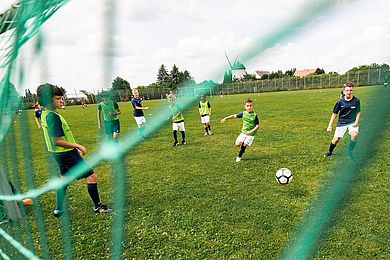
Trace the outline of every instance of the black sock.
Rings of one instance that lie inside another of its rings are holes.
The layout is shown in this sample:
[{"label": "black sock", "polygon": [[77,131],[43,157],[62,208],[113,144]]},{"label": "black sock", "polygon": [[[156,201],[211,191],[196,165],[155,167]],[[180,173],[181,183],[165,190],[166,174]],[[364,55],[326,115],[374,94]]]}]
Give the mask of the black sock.
[{"label": "black sock", "polygon": [[56,209],[60,211],[63,211],[63,207],[66,193],[67,185],[64,187],[56,190]]},{"label": "black sock", "polygon": [[349,145],[349,150],[348,148],[350,154],[351,153],[352,153],[355,147],[356,143],[356,141],[350,140]]},{"label": "black sock", "polygon": [[179,142],[177,140],[177,130],[174,130],[173,133],[173,135],[175,143]]},{"label": "black sock", "polygon": [[11,188],[11,190],[13,194],[17,194],[16,188],[15,187],[11,181],[9,181],[9,184]]},{"label": "black sock", "polygon": [[333,144],[331,141],[328,152],[329,152],[331,155],[336,146],[336,144]]},{"label": "black sock", "polygon": [[237,156],[240,158],[241,158],[246,149],[246,146],[242,145],[241,146],[239,152]]},{"label": "black sock", "polygon": [[211,127],[212,126],[208,125],[208,130],[211,131]]},{"label": "black sock", "polygon": [[206,127],[208,126],[204,127],[206,133],[208,133],[208,127]]},{"label": "black sock", "polygon": [[185,142],[185,131],[180,131],[181,133],[182,138],[182,142]]},{"label": "black sock", "polygon": [[100,204],[100,199],[98,190],[97,183],[87,183],[87,186],[88,192],[94,204],[95,208],[97,208],[101,203]]}]

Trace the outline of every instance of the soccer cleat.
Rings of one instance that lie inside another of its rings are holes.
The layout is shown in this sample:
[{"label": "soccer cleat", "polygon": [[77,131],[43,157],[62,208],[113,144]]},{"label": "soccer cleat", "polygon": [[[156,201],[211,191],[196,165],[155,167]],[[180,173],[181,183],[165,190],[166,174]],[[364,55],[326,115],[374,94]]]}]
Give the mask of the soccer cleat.
[{"label": "soccer cleat", "polygon": [[173,148],[174,147],[178,146],[178,142],[175,141],[173,144]]},{"label": "soccer cleat", "polygon": [[186,143],[186,141],[182,141],[182,143],[180,144],[185,145]]},{"label": "soccer cleat", "polygon": [[112,209],[106,206],[107,205],[100,204],[98,207],[93,209],[95,213],[108,213],[112,212]]},{"label": "soccer cleat", "polygon": [[324,158],[326,158],[332,155],[332,153],[330,153],[329,151],[324,154]]},{"label": "soccer cleat", "polygon": [[209,134],[206,132],[205,131],[204,136],[207,136]]},{"label": "soccer cleat", "polygon": [[240,162],[242,158],[240,157],[236,157],[236,162]]},{"label": "soccer cleat", "polygon": [[58,218],[63,215],[64,212],[60,210],[56,209],[55,209],[53,213],[56,218]]},{"label": "soccer cleat", "polygon": [[212,135],[212,132],[210,131],[209,130],[208,135]]}]

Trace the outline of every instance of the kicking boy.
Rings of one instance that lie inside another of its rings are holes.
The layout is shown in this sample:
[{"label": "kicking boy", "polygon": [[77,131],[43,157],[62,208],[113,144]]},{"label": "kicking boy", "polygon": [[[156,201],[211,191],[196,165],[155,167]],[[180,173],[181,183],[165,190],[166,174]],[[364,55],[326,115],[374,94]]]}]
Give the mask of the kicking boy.
[{"label": "kicking boy", "polygon": [[144,133],[146,121],[143,110],[147,110],[149,108],[147,107],[142,107],[142,100],[139,96],[139,93],[137,89],[133,89],[132,92],[133,96],[134,96],[131,101],[134,111],[133,110],[133,115],[137,125],[139,133],[142,138],[144,138]]},{"label": "kicking boy", "polygon": [[207,101],[205,95],[201,95],[201,99],[199,103],[199,113],[201,117],[201,123],[204,124],[205,134],[203,135],[212,135],[210,123],[211,111],[211,106],[209,101]]},{"label": "kicking boy", "polygon": [[117,103],[111,100],[110,95],[108,91],[103,93],[103,100],[98,106],[98,111],[97,115],[98,121],[98,129],[100,130],[102,129],[101,118],[103,118],[103,126],[104,132],[107,137],[111,137],[112,135],[112,139],[116,142],[118,141],[118,136],[120,132],[120,124],[118,116],[122,113],[121,112]]},{"label": "kicking boy", "polygon": [[253,110],[253,101],[250,99],[245,99],[245,111],[241,112],[237,114],[233,114],[226,117],[221,120],[221,123],[224,123],[226,120],[236,118],[243,118],[243,124],[242,128],[241,133],[237,138],[235,142],[235,146],[240,147],[240,149],[236,158],[236,162],[240,162],[243,154],[248,146],[250,146],[252,143],[256,134],[256,132],[259,128],[259,120],[257,114]]},{"label": "kicking boy", "polygon": [[[63,105],[63,91],[57,86],[48,83],[38,86],[37,92],[39,103],[46,108],[42,113],[42,127],[47,148],[57,163],[62,177],[66,177],[70,169],[77,164],[88,164],[81,156],[87,154],[87,149],[83,146],[75,142],[73,135],[66,121],[61,115],[56,112],[56,109],[61,109]],[[93,211],[97,213],[107,213],[113,210],[101,203],[97,185],[98,178],[92,169],[87,165],[88,170],[81,176],[79,178],[85,178],[87,183],[87,189],[94,205]],[[56,191],[56,207],[54,211],[54,216],[59,217],[63,212],[63,204],[66,191],[66,186],[57,190]]]},{"label": "kicking boy", "polygon": [[333,110],[327,130],[328,132],[332,132],[332,126],[335,119],[338,114],[338,120],[335,131],[334,136],[330,144],[328,151],[324,155],[325,158],[331,156],[333,151],[338,143],[343,137],[346,131],[348,130],[348,132],[351,137],[349,144],[348,153],[348,159],[355,160],[352,153],[356,144],[358,133],[360,117],[360,101],[357,97],[353,96],[353,82],[348,82],[344,84],[344,97],[339,99],[334,106]]},{"label": "kicking boy", "polygon": [[170,102],[169,109],[172,116],[173,125],[172,123],[174,140],[173,147],[179,146],[178,145],[177,133],[178,129],[181,133],[182,141],[183,146],[185,143],[186,145],[185,136],[184,116],[181,112],[181,108],[180,105],[176,103],[176,100],[174,96],[174,95],[169,94],[168,98]]}]

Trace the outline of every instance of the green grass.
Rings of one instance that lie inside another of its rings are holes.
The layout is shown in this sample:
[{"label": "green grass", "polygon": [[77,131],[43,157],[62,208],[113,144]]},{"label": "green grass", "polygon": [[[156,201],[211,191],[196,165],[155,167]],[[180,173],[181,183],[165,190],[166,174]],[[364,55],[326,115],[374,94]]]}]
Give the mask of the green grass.
[{"label": "green grass", "polygon": [[[320,90],[293,91],[225,96],[217,96],[210,100],[213,110],[211,124],[214,135],[204,137],[196,104],[184,112],[187,140],[187,145],[174,148],[170,122],[132,150],[125,157],[128,172],[127,215],[123,245],[123,259],[161,258],[165,259],[196,258],[240,258],[270,259],[277,258],[286,242],[293,238],[295,229],[317,196],[318,191],[332,173],[332,168],[337,166],[337,161],[346,158],[344,150],[348,142],[344,139],[335,150],[335,155],[327,161],[322,158],[332,137],[326,130],[333,106],[339,95],[339,89],[324,89]],[[385,176],[389,168],[390,135],[387,130],[383,135],[377,134],[383,140],[376,149],[376,153],[353,183],[354,187],[344,206],[332,219],[333,226],[323,234],[324,242],[313,257],[335,259],[376,257],[385,259],[389,254],[389,231],[387,217],[389,213],[389,180]],[[73,249],[73,256],[78,259],[107,258],[109,254],[113,215],[95,215],[83,181],[77,181],[68,188],[68,193]],[[96,105],[89,105],[86,110],[79,107],[69,107],[61,111],[70,124],[77,141],[93,152],[99,146],[100,135],[97,130]],[[227,120],[224,125],[219,122],[223,117],[243,110],[243,100],[249,97],[254,100],[254,109],[259,116],[261,125],[253,144],[245,153],[242,162],[236,164],[235,159],[238,150],[233,143],[240,132],[242,123],[241,119]],[[60,232],[60,222],[51,215],[56,202],[54,192],[50,192],[40,197],[51,258],[63,258],[69,250],[65,250]],[[46,162],[48,157],[40,132],[36,127],[32,111],[28,111],[28,125],[30,129],[30,142],[33,148],[33,159],[36,186],[46,183],[50,175]],[[99,190],[103,201],[113,205],[112,197],[115,190],[111,168],[108,162],[104,162],[94,169],[99,177]],[[356,88],[355,94],[362,101],[362,116],[360,132],[364,134],[365,124],[364,111],[369,106],[375,106],[371,94],[377,87]],[[128,130],[135,127],[130,103],[120,103],[122,136]],[[29,207],[26,212],[31,224],[34,249],[40,254],[35,208]],[[292,170],[294,177],[289,185],[279,185],[274,178],[276,170],[284,166]],[[20,148],[21,140],[19,118],[15,118],[16,140],[8,141],[8,145],[15,145],[18,150],[18,162],[25,161]],[[26,224],[2,225],[11,235],[21,238],[24,245],[28,247],[26,236],[18,234],[18,229],[25,230]],[[151,106],[150,114],[166,100],[143,101],[144,106]],[[27,188],[22,164],[19,164],[24,192]],[[359,142],[355,148],[358,157]]]}]

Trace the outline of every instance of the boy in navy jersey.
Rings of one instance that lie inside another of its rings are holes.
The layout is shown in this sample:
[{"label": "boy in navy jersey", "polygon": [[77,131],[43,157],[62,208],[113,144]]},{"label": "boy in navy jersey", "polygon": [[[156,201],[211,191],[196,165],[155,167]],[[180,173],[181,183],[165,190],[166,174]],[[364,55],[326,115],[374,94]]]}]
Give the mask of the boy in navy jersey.
[{"label": "boy in navy jersey", "polygon": [[149,108],[147,107],[142,107],[142,100],[139,96],[139,93],[137,89],[133,89],[132,92],[133,96],[134,96],[131,101],[134,111],[133,110],[133,115],[137,125],[141,137],[144,137],[144,132],[146,121],[143,110],[147,110]]},{"label": "boy in navy jersey", "polygon": [[357,141],[360,117],[360,101],[357,97],[353,96],[353,82],[348,82],[344,84],[344,97],[339,99],[334,106],[333,111],[327,130],[328,132],[332,132],[332,126],[335,119],[338,114],[338,120],[334,136],[330,144],[328,151],[324,155],[324,157],[328,157],[332,155],[332,153],[338,142],[342,139],[344,135],[347,130],[351,138],[348,149],[348,158],[354,161],[353,151]]}]

